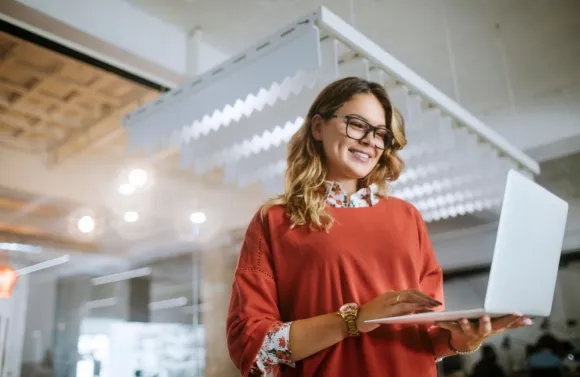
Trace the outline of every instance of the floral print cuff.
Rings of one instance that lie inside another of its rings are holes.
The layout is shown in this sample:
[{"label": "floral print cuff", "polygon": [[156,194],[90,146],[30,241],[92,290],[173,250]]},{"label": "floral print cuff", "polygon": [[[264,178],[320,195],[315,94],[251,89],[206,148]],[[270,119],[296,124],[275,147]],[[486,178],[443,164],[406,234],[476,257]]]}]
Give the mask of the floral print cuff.
[{"label": "floral print cuff", "polygon": [[292,322],[286,323],[278,323],[273,326],[266,336],[263,344],[250,371],[250,376],[262,376],[266,377],[273,376],[275,368],[279,365],[288,365],[294,367],[295,365],[291,358],[291,354],[289,346],[290,333],[290,329]]}]

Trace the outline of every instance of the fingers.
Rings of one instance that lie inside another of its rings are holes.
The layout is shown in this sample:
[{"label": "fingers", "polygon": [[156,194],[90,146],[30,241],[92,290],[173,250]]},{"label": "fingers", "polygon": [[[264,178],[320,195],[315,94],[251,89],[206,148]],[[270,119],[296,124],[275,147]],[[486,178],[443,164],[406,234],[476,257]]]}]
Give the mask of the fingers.
[{"label": "fingers", "polygon": [[400,291],[392,291],[387,293],[388,301],[392,306],[399,303],[410,303],[423,304],[429,307],[435,307],[443,304],[429,296],[418,290],[404,290]]},{"label": "fingers", "polygon": [[472,336],[474,333],[474,329],[472,325],[469,320],[468,320],[464,318],[459,321],[460,328],[464,334]]},{"label": "fingers", "polygon": [[510,328],[512,328],[528,326],[532,325],[534,323],[533,320],[527,317],[524,317],[520,318],[511,325]]},{"label": "fingers", "polygon": [[514,329],[522,327],[529,326],[533,324],[533,322],[530,318],[521,316],[523,317],[516,316],[516,318],[505,326],[506,327],[499,331],[502,331],[506,329]]},{"label": "fingers", "polygon": [[494,334],[500,333],[508,329],[513,329],[531,325],[533,322],[528,318],[517,314],[509,316],[503,317],[491,320],[489,316],[484,316],[480,318],[477,324],[473,323],[466,319],[462,319],[456,322],[452,321],[444,322],[437,322],[436,325],[449,331],[460,332],[468,336],[483,338],[486,338]]},{"label": "fingers", "polygon": [[480,337],[486,338],[492,334],[492,324],[491,320],[489,316],[484,316],[480,318],[479,323],[479,327],[478,332]]},{"label": "fingers", "polygon": [[440,306],[443,304],[442,303],[438,301],[418,290],[409,290],[408,293],[410,296],[415,297],[421,300],[427,301],[430,305],[435,306]]},{"label": "fingers", "polygon": [[429,312],[434,308],[443,304],[418,290],[410,289],[412,290],[391,291],[384,294],[381,298],[383,309],[388,317],[405,315],[420,312]]},{"label": "fingers", "polygon": [[497,318],[495,318],[492,322],[492,327],[494,331],[500,331],[508,327],[517,321],[521,318],[521,316],[517,314],[513,314],[515,315],[510,315]]},{"label": "fingers", "polygon": [[436,322],[435,325],[444,329],[448,330],[452,332],[461,332],[462,330],[460,325],[456,322]]},{"label": "fingers", "polygon": [[416,303],[410,303],[404,302],[391,306],[388,311],[389,311],[388,316],[391,317],[405,315],[413,313],[420,311],[424,311],[427,310],[424,305]]},{"label": "fingers", "polygon": [[519,314],[510,315],[492,320],[492,332],[502,332],[508,329],[513,329],[528,326],[533,324],[533,322],[530,318],[524,317]]},{"label": "fingers", "polygon": [[458,321],[448,321],[436,322],[435,325],[453,332],[458,332],[463,333],[466,335],[473,336],[476,332],[473,326],[468,319],[463,318]]},{"label": "fingers", "polygon": [[415,289],[410,289],[412,290],[408,290],[404,292],[410,296],[408,297],[413,297],[422,300],[431,304],[434,306],[439,306],[443,304],[424,293],[419,290]]}]

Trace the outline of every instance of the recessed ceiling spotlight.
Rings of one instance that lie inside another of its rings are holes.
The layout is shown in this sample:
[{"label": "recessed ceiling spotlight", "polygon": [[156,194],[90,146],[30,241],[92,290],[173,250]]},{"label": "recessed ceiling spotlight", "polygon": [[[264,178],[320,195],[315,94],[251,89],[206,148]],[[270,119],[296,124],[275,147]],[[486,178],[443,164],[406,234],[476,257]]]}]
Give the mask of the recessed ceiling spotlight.
[{"label": "recessed ceiling spotlight", "polygon": [[133,223],[138,221],[139,219],[139,215],[137,212],[133,211],[129,211],[124,213],[124,220],[129,223]]},{"label": "recessed ceiling spotlight", "polygon": [[95,221],[92,216],[85,215],[80,218],[77,223],[77,227],[80,232],[87,234],[92,232],[95,228]]},{"label": "recessed ceiling spotlight", "polygon": [[139,219],[139,213],[138,213],[134,211],[127,211],[129,212],[125,212],[125,213],[123,216],[126,222],[131,223],[137,222]]},{"label": "recessed ceiling spotlight", "polygon": [[190,221],[194,224],[201,224],[205,222],[206,220],[206,215],[202,212],[193,212],[190,217]]},{"label": "recessed ceiling spotlight", "polygon": [[126,196],[131,195],[135,192],[135,186],[131,184],[127,183],[124,183],[120,185],[118,190],[120,194],[121,194]]},{"label": "recessed ceiling spotlight", "polygon": [[146,171],[142,169],[137,168],[130,171],[128,175],[128,179],[130,184],[136,187],[142,187],[146,184],[148,179],[148,175]]}]

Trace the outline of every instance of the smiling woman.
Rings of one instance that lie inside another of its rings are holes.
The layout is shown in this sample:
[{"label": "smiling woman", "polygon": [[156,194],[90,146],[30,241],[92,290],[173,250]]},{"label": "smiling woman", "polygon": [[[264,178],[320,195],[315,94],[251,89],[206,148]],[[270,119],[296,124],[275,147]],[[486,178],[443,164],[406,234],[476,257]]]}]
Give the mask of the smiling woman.
[{"label": "smiling woman", "polygon": [[[403,120],[399,112],[392,104],[382,85],[351,77],[334,82],[325,88],[317,97],[311,106],[302,126],[293,137],[288,146],[288,170],[286,176],[286,192],[281,196],[269,202],[264,209],[274,205],[283,204],[293,223],[297,225],[308,225],[328,229],[331,224],[331,218],[325,210],[327,197],[319,192],[326,190],[328,182],[333,182],[350,197],[357,190],[363,189],[373,190],[377,196],[385,196],[387,192],[387,181],[395,181],[400,174],[404,164],[396,153],[406,145]],[[346,206],[353,206],[354,202],[349,200]]]},{"label": "smiling woman", "polygon": [[240,254],[234,280],[227,324],[228,346],[231,358],[244,376],[289,376],[312,377],[371,376],[436,376],[435,359],[458,353],[462,354],[474,352],[486,337],[510,327],[525,325],[525,320],[513,315],[493,323],[486,317],[474,325],[464,322],[431,326],[383,326],[364,322],[370,319],[443,309],[442,273],[432,248],[420,213],[409,203],[387,195],[388,183],[399,177],[404,164],[396,153],[406,145],[403,121],[381,85],[351,77],[332,83],[321,92],[311,106],[302,126],[289,142],[284,193],[265,204],[250,223]]}]

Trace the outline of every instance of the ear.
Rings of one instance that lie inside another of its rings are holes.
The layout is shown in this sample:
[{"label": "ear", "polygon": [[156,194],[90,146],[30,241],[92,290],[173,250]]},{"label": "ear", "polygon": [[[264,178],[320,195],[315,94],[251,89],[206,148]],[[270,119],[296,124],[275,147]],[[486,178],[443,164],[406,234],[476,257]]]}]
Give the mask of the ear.
[{"label": "ear", "polygon": [[315,140],[320,141],[322,140],[322,132],[324,124],[324,121],[320,115],[315,115],[311,120],[311,131],[312,135]]}]

